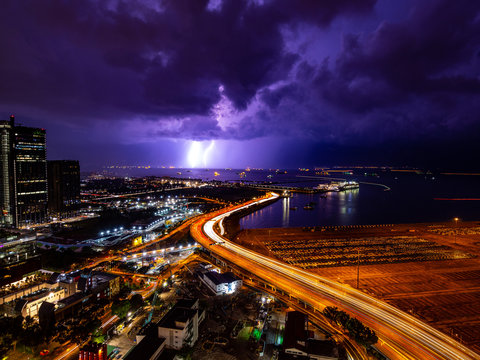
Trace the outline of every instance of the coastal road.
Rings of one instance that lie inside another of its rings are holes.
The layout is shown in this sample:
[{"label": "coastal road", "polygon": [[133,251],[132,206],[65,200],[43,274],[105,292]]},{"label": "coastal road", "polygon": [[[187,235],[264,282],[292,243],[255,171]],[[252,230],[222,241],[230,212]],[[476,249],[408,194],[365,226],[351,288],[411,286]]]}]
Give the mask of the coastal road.
[{"label": "coastal road", "polygon": [[343,284],[338,283],[249,250],[230,241],[216,232],[217,228],[221,229],[221,223],[224,218],[235,212],[276,199],[278,195],[270,192],[266,197],[215,212],[199,218],[191,227],[191,233],[197,242],[218,256],[254,274],[268,283],[313,307],[318,311],[329,305],[337,306],[360,320],[375,331],[379,338],[378,347],[391,359],[414,360],[414,359],[441,360],[480,359],[480,356],[455,340],[412,316],[388,304],[362,292]]}]

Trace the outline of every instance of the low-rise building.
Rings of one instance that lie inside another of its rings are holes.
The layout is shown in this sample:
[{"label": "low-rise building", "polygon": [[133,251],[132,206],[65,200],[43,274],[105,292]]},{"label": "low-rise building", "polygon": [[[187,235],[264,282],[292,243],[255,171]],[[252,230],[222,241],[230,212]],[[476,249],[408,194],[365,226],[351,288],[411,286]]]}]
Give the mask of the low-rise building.
[{"label": "low-rise building", "polygon": [[199,324],[205,317],[204,311],[200,311],[198,299],[184,299],[178,301],[161,320],[157,323],[158,331],[158,338],[162,337],[166,339],[165,344],[167,348],[180,349],[184,346],[193,346],[198,338],[198,328]]},{"label": "low-rise building", "polygon": [[107,344],[97,344],[91,343],[84,346],[80,349],[79,356],[79,360],[106,360],[108,359],[107,352]]},{"label": "low-rise building", "polygon": [[152,360],[157,360],[161,355],[165,347],[166,343],[166,339],[158,336],[158,332],[154,324],[150,324],[150,325],[142,329],[144,333],[139,337],[137,334],[137,345],[132,349],[128,352],[124,359],[127,360],[135,360],[139,359]]},{"label": "low-rise building", "polygon": [[92,296],[91,294],[85,294],[81,292],[78,292],[74,294],[59,300],[56,304],[46,301],[40,306],[38,315],[39,317],[39,322],[42,327],[46,328],[55,323],[74,316],[77,315],[80,310],[89,303],[89,301]]},{"label": "low-rise building", "polygon": [[81,291],[86,292],[90,291],[96,299],[105,298],[109,299],[116,295],[120,292],[120,276],[104,272],[94,272],[80,279],[79,278],[78,286]]},{"label": "low-rise building", "polygon": [[13,313],[22,315],[24,317],[28,316],[33,317],[37,315],[40,308],[43,302],[47,301],[53,303],[58,301],[64,298],[67,294],[67,290],[62,287],[51,288],[53,289],[46,288],[42,289],[27,296],[21,298],[16,301],[13,309]]},{"label": "low-rise building", "polygon": [[207,286],[211,290],[217,295],[231,294],[241,288],[242,284],[242,280],[237,277],[231,272],[221,273],[214,271],[208,271],[200,274],[200,278]]}]

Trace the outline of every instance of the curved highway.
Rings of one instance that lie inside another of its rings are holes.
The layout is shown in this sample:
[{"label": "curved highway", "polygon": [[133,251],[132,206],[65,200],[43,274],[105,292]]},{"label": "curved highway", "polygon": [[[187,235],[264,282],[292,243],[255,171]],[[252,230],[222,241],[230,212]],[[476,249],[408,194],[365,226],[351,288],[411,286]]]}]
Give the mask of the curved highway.
[{"label": "curved highway", "polygon": [[335,305],[347,311],[376,331],[379,338],[379,348],[391,359],[406,359],[459,360],[480,359],[480,356],[455,340],[412,316],[384,302],[357,290],[276,260],[247,249],[232,242],[222,236],[214,230],[218,227],[223,234],[223,219],[235,212],[278,198],[279,194],[271,193],[266,197],[227,209],[223,209],[203,217],[194,223],[191,228],[191,234],[200,244],[220,257],[258,276],[270,284],[319,310],[328,305]]}]

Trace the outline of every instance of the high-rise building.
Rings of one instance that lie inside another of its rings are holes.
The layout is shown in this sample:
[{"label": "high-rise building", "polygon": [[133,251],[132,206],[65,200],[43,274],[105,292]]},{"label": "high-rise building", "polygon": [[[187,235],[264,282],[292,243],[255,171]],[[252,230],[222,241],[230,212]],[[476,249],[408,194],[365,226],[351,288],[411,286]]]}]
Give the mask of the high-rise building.
[{"label": "high-rise building", "polygon": [[13,191],[14,187],[13,146],[13,136],[12,132],[14,124],[14,117],[11,115],[10,120],[0,121],[0,139],[1,143],[0,152],[1,171],[0,182],[0,189],[1,223],[4,225],[10,225],[14,224],[15,216],[14,212],[15,208],[14,204],[15,202],[14,192]]},{"label": "high-rise building", "polygon": [[13,115],[8,121],[0,121],[0,137],[1,141],[0,164],[1,172],[0,188],[1,224],[8,226],[19,227],[46,221],[47,198],[46,138],[46,133],[44,129],[21,126],[15,126]]},{"label": "high-rise building", "polygon": [[60,217],[72,215],[77,210],[80,203],[80,169],[78,161],[68,160],[57,160],[53,161],[47,161],[48,195],[48,207],[49,213]]}]

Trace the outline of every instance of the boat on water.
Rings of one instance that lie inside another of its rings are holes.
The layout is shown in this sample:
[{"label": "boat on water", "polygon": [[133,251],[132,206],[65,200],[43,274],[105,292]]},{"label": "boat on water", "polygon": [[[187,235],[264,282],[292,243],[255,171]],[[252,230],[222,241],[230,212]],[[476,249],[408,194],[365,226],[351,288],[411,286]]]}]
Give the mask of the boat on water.
[{"label": "boat on water", "polygon": [[295,207],[290,207],[290,210],[294,211],[297,210],[297,207],[293,206]]},{"label": "boat on water", "polygon": [[274,176],[270,174],[270,175],[267,176],[267,178],[272,178]]},{"label": "boat on water", "polygon": [[358,189],[360,184],[354,181],[348,181],[342,186],[342,190]]},{"label": "boat on water", "polygon": [[320,184],[315,188],[316,190],[325,191],[333,191],[338,192],[347,190],[358,189],[359,187],[359,183],[355,181],[344,181],[340,182],[331,182],[328,184]]},{"label": "boat on water", "polygon": [[214,176],[218,176],[221,174],[215,171],[214,174]]},{"label": "boat on water", "polygon": [[237,174],[242,178],[246,177],[246,173],[245,172],[241,172]]},{"label": "boat on water", "polygon": [[177,172],[178,176],[179,175],[183,174],[181,172]]},{"label": "boat on water", "polygon": [[304,208],[304,210],[312,210],[315,208],[313,206],[309,205],[305,205]]}]

